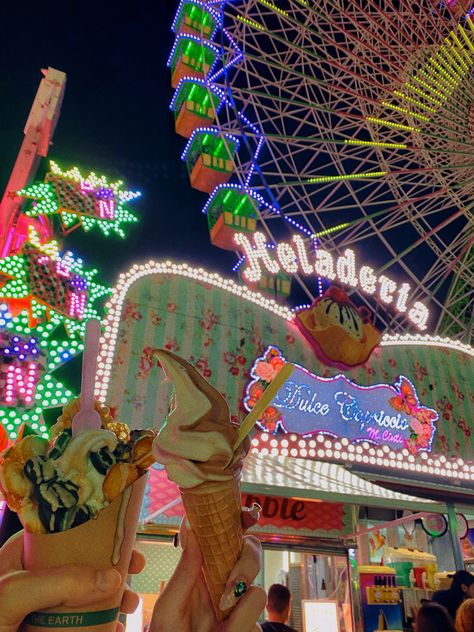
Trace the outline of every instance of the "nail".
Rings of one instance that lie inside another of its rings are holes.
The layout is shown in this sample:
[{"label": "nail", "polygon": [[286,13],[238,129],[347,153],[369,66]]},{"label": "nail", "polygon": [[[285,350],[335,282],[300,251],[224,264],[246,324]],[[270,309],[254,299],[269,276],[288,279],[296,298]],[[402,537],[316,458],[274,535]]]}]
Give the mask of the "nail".
[{"label": "nail", "polygon": [[173,537],[173,544],[174,548],[178,548],[179,546],[179,534],[180,533],[176,532]]},{"label": "nail", "polygon": [[258,503],[254,502],[249,512],[252,517],[256,520],[258,521],[260,517],[261,511],[262,513],[262,508]]},{"label": "nail", "polygon": [[114,587],[118,587],[118,580],[120,577],[119,573],[113,569],[107,570],[101,570],[97,571],[96,576],[96,585],[97,589],[103,592],[108,592]]},{"label": "nail", "polygon": [[241,579],[236,581],[234,585],[227,589],[222,596],[220,602],[219,606],[222,611],[225,611],[235,606],[241,597],[246,593],[247,589],[247,583]]}]

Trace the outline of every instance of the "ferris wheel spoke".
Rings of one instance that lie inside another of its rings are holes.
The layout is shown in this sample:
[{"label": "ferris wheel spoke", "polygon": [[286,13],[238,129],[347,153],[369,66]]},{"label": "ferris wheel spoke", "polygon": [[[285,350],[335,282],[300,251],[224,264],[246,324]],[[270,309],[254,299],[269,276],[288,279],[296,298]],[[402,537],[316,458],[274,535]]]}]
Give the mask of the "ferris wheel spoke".
[{"label": "ferris wheel spoke", "polygon": [[[380,273],[390,269],[395,276],[404,275],[413,289],[412,300],[430,301],[436,313],[433,319],[444,332],[450,326],[457,336],[468,335],[468,308],[473,292],[467,289],[473,271],[472,240],[474,181],[474,25],[467,13],[457,22],[452,7],[436,5],[429,0],[322,0],[318,3],[299,0],[234,0],[218,5],[224,16],[219,62],[209,78],[226,96],[215,122],[222,140],[230,133],[241,142],[233,158],[234,182],[258,201],[257,223],[273,243],[297,231],[311,247],[315,239],[321,248],[342,254],[350,247]],[[407,315],[390,312],[375,298],[356,291],[357,302],[373,309],[380,323],[402,332],[409,322]],[[293,277],[302,294],[312,300],[321,291],[316,280],[298,274]]]}]

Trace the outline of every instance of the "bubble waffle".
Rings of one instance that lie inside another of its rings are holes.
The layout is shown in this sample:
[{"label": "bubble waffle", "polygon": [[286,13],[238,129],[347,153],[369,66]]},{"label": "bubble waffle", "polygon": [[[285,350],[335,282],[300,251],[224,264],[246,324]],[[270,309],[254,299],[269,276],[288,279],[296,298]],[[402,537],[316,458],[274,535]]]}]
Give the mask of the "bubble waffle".
[{"label": "bubble waffle", "polygon": [[156,434],[153,430],[130,430],[126,424],[114,420],[108,408],[96,402],[95,407],[101,417],[101,429],[83,431],[73,437],[71,422],[80,405],[79,398],[67,404],[57,422],[51,429],[51,442],[36,436],[26,437],[0,455],[0,487],[10,508],[17,512],[24,528],[33,533],[54,533],[75,527],[96,516],[98,512],[138,479],[154,461],[150,451]]}]

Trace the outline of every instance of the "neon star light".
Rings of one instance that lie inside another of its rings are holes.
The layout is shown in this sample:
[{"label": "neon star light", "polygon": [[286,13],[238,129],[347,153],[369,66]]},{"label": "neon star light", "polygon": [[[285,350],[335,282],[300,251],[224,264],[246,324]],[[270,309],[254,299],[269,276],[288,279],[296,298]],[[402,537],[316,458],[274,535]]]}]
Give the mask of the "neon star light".
[{"label": "neon star light", "polygon": [[130,191],[123,189],[123,181],[109,182],[105,176],[98,176],[92,172],[87,177],[83,176],[77,167],[64,172],[56,163],[50,162],[51,171],[45,176],[45,183],[35,183],[17,193],[23,197],[33,200],[33,205],[26,213],[31,216],[59,214],[66,233],[80,226],[87,232],[97,226],[106,237],[113,233],[125,239],[125,232],[122,225],[138,222],[138,218],[124,205],[142,195],[137,191]]},{"label": "neon star light", "polygon": [[409,307],[410,293],[410,285],[404,282],[399,286],[396,282],[384,275],[377,275],[372,267],[364,265],[357,270],[354,250],[346,249],[343,255],[336,258],[329,252],[319,248],[311,260],[308,254],[303,238],[297,234],[293,236],[292,243],[282,242],[275,247],[276,257],[272,256],[263,233],[256,232],[253,236],[253,244],[248,236],[236,232],[234,239],[236,246],[244,251],[246,266],[242,273],[245,280],[252,283],[261,280],[264,271],[277,275],[281,270],[289,274],[303,273],[309,275],[314,274],[332,281],[336,279],[343,284],[354,288],[359,287],[363,292],[372,295],[377,293],[380,300],[387,305],[391,305],[397,311],[401,313],[407,312],[408,318],[418,329],[425,330],[429,316],[429,310],[423,303],[416,301]]},{"label": "neon star light", "polygon": [[34,328],[29,327],[29,314],[25,311],[12,318],[5,304],[1,304],[2,317],[0,327],[0,421],[4,426],[10,439],[17,439],[21,424],[25,424],[44,437],[48,436],[43,417],[43,410],[64,405],[74,394],[54,376],[54,371],[80,352],[83,347],[82,340],[77,336],[69,337],[61,323],[46,322]]},{"label": "neon star light", "polygon": [[50,319],[56,324],[62,322],[70,332],[82,332],[84,319],[97,317],[98,313],[94,305],[99,298],[109,293],[109,288],[98,284],[93,280],[98,270],[87,270],[80,259],[75,259],[69,251],[64,256],[58,255],[58,259],[53,259],[26,241],[20,254],[10,256],[0,260],[0,270],[4,277],[0,285],[0,297],[8,302],[12,314],[16,315],[26,308],[30,315],[31,320],[39,322]]}]

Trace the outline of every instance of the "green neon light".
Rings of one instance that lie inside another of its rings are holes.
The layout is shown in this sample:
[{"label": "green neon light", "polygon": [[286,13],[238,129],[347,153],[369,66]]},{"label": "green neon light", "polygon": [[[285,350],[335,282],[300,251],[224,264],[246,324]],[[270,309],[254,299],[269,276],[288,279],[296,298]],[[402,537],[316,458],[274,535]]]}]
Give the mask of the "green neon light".
[{"label": "green neon light", "polygon": [[433,108],[397,90],[394,90],[394,95],[398,96],[403,99],[411,103],[420,107],[421,108],[433,113],[436,113],[436,109]]},{"label": "green neon light", "polygon": [[420,128],[418,128],[398,123],[391,122],[384,119],[380,119],[375,117],[366,117],[366,120],[375,123],[390,127],[396,129],[417,132],[421,132]]},{"label": "green neon light", "polygon": [[242,16],[238,15],[236,17],[239,21],[249,25],[250,26],[261,31],[266,31],[266,29],[261,25],[254,21]]},{"label": "green neon light", "polygon": [[[75,226],[83,228],[86,232],[97,226],[106,237],[114,233],[122,238],[126,236],[123,228],[125,224],[136,223],[139,219],[125,207],[125,203],[139,196],[139,193],[125,190],[121,182],[108,182],[105,176],[98,176],[93,173],[84,178],[76,167],[64,173],[55,163],[51,163],[52,171],[46,174],[44,183],[35,183],[18,192],[19,195],[36,203],[27,211],[27,215],[34,216],[59,214],[64,226],[69,229]],[[112,201],[105,200],[103,204],[113,204],[111,217],[101,217],[99,203],[95,191],[101,188],[110,190],[113,197]],[[90,187],[91,191],[84,191],[84,187]]]},{"label": "green neon light", "polygon": [[428,122],[431,120],[427,117],[411,111],[407,109],[385,101],[384,102],[383,100],[382,105],[391,109],[405,113],[412,116],[414,118],[422,120]]},{"label": "green neon light", "polygon": [[339,181],[367,178],[382,177],[389,173],[386,171],[381,171],[379,172],[369,172],[361,173],[349,174],[334,176],[329,176],[310,178],[306,180],[301,184],[312,184]]},{"label": "green neon light", "polygon": [[[363,146],[381,147],[401,149],[407,149],[408,146],[406,144],[396,143],[383,142],[371,141],[365,141],[353,139],[344,139],[344,144]],[[384,102],[382,105],[386,105]]]}]

